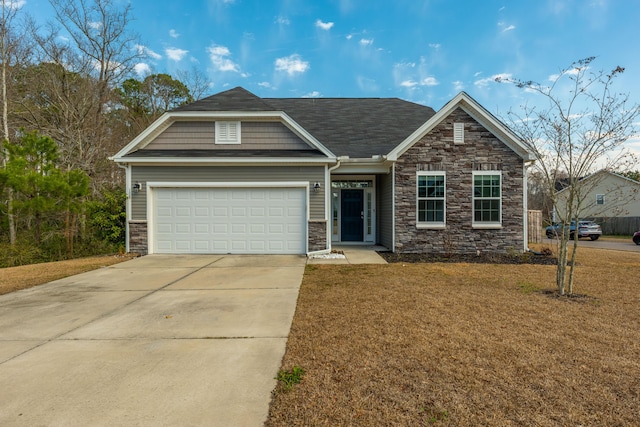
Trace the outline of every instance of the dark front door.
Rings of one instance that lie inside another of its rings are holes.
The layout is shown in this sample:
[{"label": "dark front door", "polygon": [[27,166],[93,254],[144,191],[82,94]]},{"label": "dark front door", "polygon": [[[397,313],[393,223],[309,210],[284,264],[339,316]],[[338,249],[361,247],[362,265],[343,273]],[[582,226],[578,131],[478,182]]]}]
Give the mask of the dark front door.
[{"label": "dark front door", "polygon": [[364,191],[360,189],[343,189],[341,193],[341,241],[363,241],[364,211]]}]

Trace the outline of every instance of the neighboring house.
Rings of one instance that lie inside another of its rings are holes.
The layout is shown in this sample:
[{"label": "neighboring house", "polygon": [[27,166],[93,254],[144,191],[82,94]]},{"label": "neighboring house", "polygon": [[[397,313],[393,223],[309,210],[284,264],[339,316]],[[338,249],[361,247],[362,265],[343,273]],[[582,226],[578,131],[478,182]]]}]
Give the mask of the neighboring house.
[{"label": "neighboring house", "polygon": [[259,98],[239,86],[166,113],[111,159],[127,170],[127,251],[142,253],[286,253],[305,254],[330,251],[333,244],[379,244],[397,252],[465,253],[519,251],[526,249],[526,166],[534,157],[514,134],[463,91],[436,113],[432,108],[397,99],[364,98],[289,99]]},{"label": "neighboring house", "polygon": [[[612,234],[631,235],[640,229],[640,182],[630,179],[618,174],[603,170],[588,176],[579,181],[580,219],[590,219],[600,223],[604,234]],[[570,187],[566,187],[556,193],[557,205],[554,215],[554,222],[565,217],[567,198],[569,194]]]}]

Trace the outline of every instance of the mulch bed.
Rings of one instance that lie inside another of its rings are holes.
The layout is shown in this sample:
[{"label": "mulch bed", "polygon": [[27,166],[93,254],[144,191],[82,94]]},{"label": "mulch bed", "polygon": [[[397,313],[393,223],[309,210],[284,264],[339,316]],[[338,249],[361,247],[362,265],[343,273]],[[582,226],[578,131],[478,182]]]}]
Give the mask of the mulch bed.
[{"label": "mulch bed", "polygon": [[514,254],[484,253],[479,255],[473,254],[454,254],[448,255],[424,253],[405,253],[377,252],[389,263],[431,263],[435,262],[442,263],[463,263],[486,264],[525,264],[548,265],[557,265],[557,258],[551,255],[537,254],[532,253]]}]

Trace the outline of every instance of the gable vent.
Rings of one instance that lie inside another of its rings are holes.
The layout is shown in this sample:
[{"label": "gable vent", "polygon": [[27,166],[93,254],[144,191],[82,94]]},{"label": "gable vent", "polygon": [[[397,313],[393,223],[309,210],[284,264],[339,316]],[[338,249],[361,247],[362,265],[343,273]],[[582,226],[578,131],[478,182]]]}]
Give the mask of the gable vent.
[{"label": "gable vent", "polygon": [[454,143],[460,143],[458,144],[464,143],[464,123],[454,123]]},{"label": "gable vent", "polygon": [[217,121],[215,131],[215,144],[241,144],[240,131],[240,121]]}]

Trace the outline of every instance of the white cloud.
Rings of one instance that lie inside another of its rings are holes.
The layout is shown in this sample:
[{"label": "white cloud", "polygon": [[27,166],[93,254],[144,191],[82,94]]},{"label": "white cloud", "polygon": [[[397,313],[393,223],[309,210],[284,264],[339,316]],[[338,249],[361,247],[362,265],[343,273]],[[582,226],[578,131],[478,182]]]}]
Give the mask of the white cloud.
[{"label": "white cloud", "polygon": [[240,66],[228,58],[231,54],[228,48],[224,46],[214,44],[206,49],[210,59],[215,68],[219,71],[228,72],[233,72],[240,73]]},{"label": "white cloud", "polygon": [[379,86],[375,80],[362,76],[357,76],[356,78],[356,82],[360,90],[366,92],[376,92],[379,90]]},{"label": "white cloud", "polygon": [[135,45],[135,49],[137,50],[138,54],[147,56],[153,59],[158,60],[162,58],[163,57],[159,54],[153,51],[147,47],[142,45]]},{"label": "white cloud", "polygon": [[353,37],[353,35],[352,34],[348,34],[346,37],[347,40],[351,40]]},{"label": "white cloud", "polygon": [[426,77],[418,82],[411,79],[408,79],[401,82],[400,85],[401,86],[409,88],[413,88],[417,86],[434,86],[439,85],[439,83],[435,77]]},{"label": "white cloud", "polygon": [[457,80],[457,81],[452,82],[453,86],[455,92],[459,92],[463,90],[464,90],[464,85],[462,81]]},{"label": "white cloud", "polygon": [[327,31],[331,29],[334,25],[334,22],[324,22],[319,19],[318,19],[315,24],[315,26],[323,30]]},{"label": "white cloud", "polygon": [[181,35],[174,29],[170,29],[169,32],[169,36],[172,38],[177,38]]},{"label": "white cloud", "polygon": [[435,77],[430,76],[421,80],[420,85],[423,86],[435,86],[439,85],[439,83]]},{"label": "white cloud", "polygon": [[168,58],[172,60],[177,62],[182,60],[186,55],[189,51],[177,48],[166,48],[165,52]]},{"label": "white cloud", "polygon": [[266,88],[271,88],[271,84],[268,82],[261,82],[257,84],[259,85],[258,86]]},{"label": "white cloud", "polygon": [[300,55],[296,54],[293,54],[289,56],[276,59],[275,64],[275,71],[284,71],[291,76],[297,73],[302,73],[306,72],[309,68],[309,63],[301,59]]},{"label": "white cloud", "polygon": [[[580,68],[574,68],[567,70],[559,74],[553,74],[548,77],[548,80],[554,82],[560,78],[564,75],[578,75],[582,69]],[[587,70],[590,68],[588,67],[584,68],[583,69]]]},{"label": "white cloud", "polygon": [[144,63],[139,63],[134,66],[134,70],[138,76],[142,77],[147,75],[151,73],[151,68],[148,64]]},{"label": "white cloud", "polygon": [[503,30],[500,31],[505,32],[511,31],[517,28],[516,27],[515,25],[508,25],[504,22],[500,21],[497,25]]},{"label": "white cloud", "polygon": [[430,43],[428,46],[433,49],[437,50],[440,49],[441,45],[442,44],[436,43]]},{"label": "white cloud", "polygon": [[360,44],[364,46],[368,46],[374,43],[374,39],[366,39],[364,38],[360,40]]},{"label": "white cloud", "polygon": [[26,0],[5,0],[3,5],[9,9],[16,10],[20,9],[26,4]]},{"label": "white cloud", "polygon": [[280,25],[288,25],[290,24],[290,20],[287,18],[282,16],[278,16],[275,20],[275,24],[276,23]]},{"label": "white cloud", "polygon": [[94,30],[100,30],[102,27],[102,22],[96,21],[94,22],[89,22],[87,23],[88,27]]},{"label": "white cloud", "polygon": [[488,86],[490,83],[495,82],[496,79],[505,80],[511,79],[512,78],[512,74],[508,73],[499,73],[501,74],[496,74],[486,78],[477,80],[474,83],[475,86],[482,88]]},{"label": "white cloud", "polygon": [[302,94],[302,98],[317,98],[321,96],[321,93],[318,91],[313,91],[307,94],[303,95]]}]

